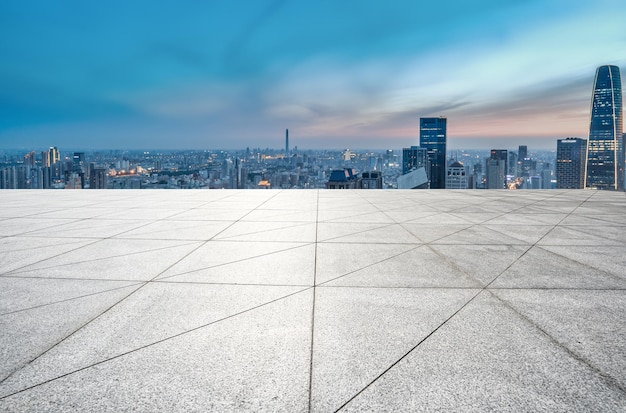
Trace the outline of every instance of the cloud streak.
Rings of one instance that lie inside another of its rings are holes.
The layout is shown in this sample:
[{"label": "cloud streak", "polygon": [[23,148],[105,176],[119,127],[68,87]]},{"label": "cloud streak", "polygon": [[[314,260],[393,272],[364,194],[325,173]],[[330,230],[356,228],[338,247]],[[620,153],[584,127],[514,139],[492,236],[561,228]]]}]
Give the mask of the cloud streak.
[{"label": "cloud streak", "polygon": [[[471,145],[474,138],[495,137],[542,136],[551,139],[572,135],[586,136],[591,85],[596,66],[607,63],[626,67],[626,33],[623,29],[626,12],[612,0],[566,3],[559,0],[506,2],[452,2],[445,17],[437,13],[439,4],[391,0],[384,2],[293,2],[274,0],[244,8],[230,4],[197,2],[192,9],[165,2],[149,9],[140,3],[113,3],[114,7],[62,5],[33,14],[33,4],[0,4],[0,37],[16,41],[0,43],[0,110],[0,145],[5,147],[46,137],[56,146],[85,144],[79,136],[100,136],[98,144],[114,145],[113,137],[124,136],[118,143],[140,145],[167,147],[173,142],[190,147],[220,147],[225,139],[240,146],[280,146],[285,127],[303,142],[329,142],[352,148],[363,142],[380,142],[380,147],[415,144],[420,116],[448,116],[449,135]],[[602,31],[594,24],[601,15]],[[607,7],[614,11],[611,15],[602,14]]]}]

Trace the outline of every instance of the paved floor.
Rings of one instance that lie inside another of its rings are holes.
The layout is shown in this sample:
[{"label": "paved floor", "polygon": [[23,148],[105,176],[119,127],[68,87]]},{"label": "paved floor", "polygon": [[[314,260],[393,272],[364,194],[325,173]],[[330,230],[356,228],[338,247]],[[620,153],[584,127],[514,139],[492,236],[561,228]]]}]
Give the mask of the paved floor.
[{"label": "paved floor", "polygon": [[225,191],[67,191],[0,191],[0,412],[114,411],[284,411],[288,412],[377,411],[626,411],[626,195],[622,192],[576,191],[275,191],[271,190]]}]

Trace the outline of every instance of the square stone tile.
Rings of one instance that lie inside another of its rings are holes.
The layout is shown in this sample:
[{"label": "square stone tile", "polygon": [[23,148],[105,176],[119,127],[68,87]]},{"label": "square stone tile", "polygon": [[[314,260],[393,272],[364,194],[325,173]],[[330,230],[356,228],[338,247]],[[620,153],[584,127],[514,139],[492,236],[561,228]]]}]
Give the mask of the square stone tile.
[{"label": "square stone tile", "polygon": [[22,236],[24,237],[17,236],[11,237],[0,238],[0,275],[39,262],[75,249],[78,249],[97,241],[91,239],[87,239],[77,238],[73,239],[61,238],[45,238]]},{"label": "square stone tile", "polygon": [[230,262],[202,267],[192,270],[180,271],[187,266],[186,260],[156,279],[169,282],[213,283],[228,284],[290,285],[313,286],[316,265],[315,258],[315,244],[310,244],[291,246],[284,244],[282,250]]},{"label": "square stone tile", "polygon": [[273,242],[315,242],[316,238],[316,223],[284,222],[259,222],[241,221],[233,224],[218,234],[215,239],[219,240]]},{"label": "square stone tile", "polygon": [[481,283],[441,256],[427,246],[420,246],[345,275],[334,279],[325,284],[330,286],[394,287],[451,288],[478,288],[482,287]]},{"label": "square stone tile", "polygon": [[124,238],[154,240],[187,240],[208,241],[226,229],[231,223],[227,221],[209,221],[171,220],[161,220],[146,224],[134,229],[131,229],[116,236],[116,238]]},{"label": "square stone tile", "polygon": [[384,244],[364,243],[360,244],[354,243],[318,243],[315,263],[316,284],[325,283],[336,278],[354,273],[358,271],[405,254],[409,251],[418,247],[414,245],[398,244]]},{"label": "square stone tile", "polygon": [[626,309],[626,294],[622,291],[592,290],[497,290],[492,292],[526,317],[572,353],[617,382],[622,388],[626,388],[626,358],[623,357],[626,352],[626,320],[624,316]]},{"label": "square stone tile", "polygon": [[12,272],[11,274],[32,277],[57,278],[104,279],[111,280],[139,280],[146,281],[155,277],[200,246],[203,243],[187,241],[106,239],[77,249],[46,259]]},{"label": "square stone tile", "polygon": [[413,348],[469,300],[478,291],[469,289],[449,289],[341,288],[319,287],[316,292],[315,326],[312,370],[312,412],[334,411]]},{"label": "square stone tile", "polygon": [[533,247],[508,268],[503,274],[494,281],[491,287],[496,288],[577,288],[587,289],[600,288],[626,288],[626,279],[622,279],[596,268],[578,262],[540,247]]}]

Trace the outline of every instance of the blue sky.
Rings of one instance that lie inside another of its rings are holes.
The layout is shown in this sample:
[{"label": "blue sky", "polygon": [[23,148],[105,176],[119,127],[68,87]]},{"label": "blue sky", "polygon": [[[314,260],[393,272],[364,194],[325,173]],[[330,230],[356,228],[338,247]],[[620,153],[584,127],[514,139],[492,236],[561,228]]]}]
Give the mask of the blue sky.
[{"label": "blue sky", "polygon": [[301,148],[397,148],[417,144],[419,116],[448,116],[448,133],[451,148],[512,148],[523,142],[538,148],[555,148],[557,138],[587,135],[592,82],[597,65],[614,64],[626,70],[626,5],[622,0],[464,1],[431,2],[390,0],[378,1],[273,0],[257,1],[23,1],[0,2],[0,148],[46,147],[148,149],[283,147],[285,127],[290,129],[290,141]]}]

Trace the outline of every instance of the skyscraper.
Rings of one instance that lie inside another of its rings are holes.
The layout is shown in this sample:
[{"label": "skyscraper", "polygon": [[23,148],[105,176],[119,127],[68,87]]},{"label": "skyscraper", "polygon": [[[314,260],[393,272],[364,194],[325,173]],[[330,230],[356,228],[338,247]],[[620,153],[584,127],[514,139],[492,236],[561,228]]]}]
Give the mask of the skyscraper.
[{"label": "skyscraper", "polygon": [[420,147],[427,150],[430,165],[428,177],[430,181],[430,188],[435,189],[441,189],[445,188],[446,176],[446,131],[447,119],[443,117],[433,118],[420,118]]},{"label": "skyscraper", "polygon": [[60,154],[57,148],[55,147],[50,147],[49,152],[49,159],[50,165],[60,161]]},{"label": "skyscraper", "polygon": [[285,140],[285,156],[289,156],[289,136],[288,129],[286,129]]},{"label": "skyscraper", "polygon": [[448,166],[447,170],[446,189],[468,189],[468,179],[465,167],[462,163],[458,161],[454,161]]},{"label": "skyscraper", "polygon": [[74,152],[73,157],[73,167],[72,171],[75,172],[84,172],[85,170],[84,166],[85,162],[85,153],[83,152]]},{"label": "skyscraper", "polygon": [[406,174],[417,168],[423,167],[428,169],[428,154],[426,149],[421,148],[417,146],[412,146],[409,148],[403,148],[402,167],[402,174]]},{"label": "skyscraper", "polygon": [[506,171],[505,162],[501,159],[489,157],[486,161],[486,176],[485,189],[501,189],[505,188],[506,176]]},{"label": "skyscraper", "polygon": [[620,72],[618,67],[606,65],[597,67],[593,88],[589,137],[587,145],[587,157],[585,179],[585,188],[608,189],[620,189],[624,187],[623,179],[624,169],[623,127],[622,96]]},{"label": "skyscraper", "polygon": [[557,189],[582,189],[584,185],[586,157],[587,140],[579,138],[568,138],[557,140],[556,167],[556,185]]},{"label": "skyscraper", "polygon": [[528,156],[527,145],[519,145],[518,148],[518,159],[521,160],[528,158]]},{"label": "skyscraper", "polygon": [[505,188],[507,183],[508,159],[508,151],[500,149],[492,149],[490,152],[490,157],[486,164],[487,180],[486,184],[488,189],[500,189]]},{"label": "skyscraper", "polygon": [[505,176],[508,172],[508,150],[504,149],[492,149],[490,152],[490,158],[495,160],[499,160],[503,162],[504,162],[504,164]]}]

